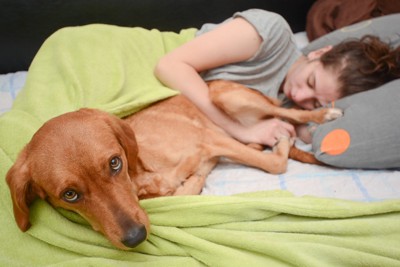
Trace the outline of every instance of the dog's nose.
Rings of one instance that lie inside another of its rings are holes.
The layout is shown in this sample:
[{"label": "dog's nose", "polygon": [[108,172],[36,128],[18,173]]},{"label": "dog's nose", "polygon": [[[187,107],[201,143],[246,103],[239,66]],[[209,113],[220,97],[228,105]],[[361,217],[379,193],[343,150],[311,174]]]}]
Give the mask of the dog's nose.
[{"label": "dog's nose", "polygon": [[121,241],[126,247],[130,247],[131,248],[135,247],[145,240],[147,236],[147,231],[144,225],[136,225],[127,230],[124,237]]}]

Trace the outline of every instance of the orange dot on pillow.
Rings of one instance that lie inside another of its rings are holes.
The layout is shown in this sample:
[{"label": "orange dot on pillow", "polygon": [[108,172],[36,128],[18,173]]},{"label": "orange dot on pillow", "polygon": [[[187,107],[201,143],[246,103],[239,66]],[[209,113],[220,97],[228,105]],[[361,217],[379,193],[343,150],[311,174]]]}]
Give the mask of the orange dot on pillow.
[{"label": "orange dot on pillow", "polygon": [[346,130],[342,129],[335,129],[329,133],[325,136],[321,143],[321,152],[334,156],[335,155],[339,155],[343,153],[347,150],[350,145],[350,136],[349,134]]}]

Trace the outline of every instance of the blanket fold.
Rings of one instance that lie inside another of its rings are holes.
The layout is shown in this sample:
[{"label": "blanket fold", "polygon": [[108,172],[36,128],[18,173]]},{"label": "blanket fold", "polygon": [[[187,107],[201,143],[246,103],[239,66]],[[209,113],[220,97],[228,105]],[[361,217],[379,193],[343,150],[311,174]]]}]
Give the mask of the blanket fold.
[{"label": "blanket fold", "polygon": [[129,251],[118,250],[100,234],[91,229],[90,225],[77,214],[61,209],[55,209],[43,200],[36,200],[31,207],[31,228],[25,233],[20,232],[14,220],[10,195],[4,177],[24,145],[45,121],[57,115],[84,107],[98,108],[123,117],[152,103],[174,95],[176,92],[163,86],[153,75],[154,65],[161,56],[175,47],[193,38],[196,29],[189,29],[176,33],[138,28],[126,28],[101,24],[61,29],[50,37],[43,45],[31,65],[25,87],[17,98],[11,111],[0,117],[0,223],[0,266],[215,266],[400,266],[400,200],[371,203],[364,203],[309,197],[295,197],[284,191],[262,192],[232,196],[195,196],[165,197],[141,201],[142,206],[148,211],[152,230],[148,240],[136,248]]}]

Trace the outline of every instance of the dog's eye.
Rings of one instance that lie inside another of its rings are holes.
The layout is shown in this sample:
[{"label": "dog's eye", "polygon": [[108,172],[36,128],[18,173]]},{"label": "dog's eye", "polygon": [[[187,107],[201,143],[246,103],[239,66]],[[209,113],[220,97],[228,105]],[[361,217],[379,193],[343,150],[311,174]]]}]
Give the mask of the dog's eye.
[{"label": "dog's eye", "polygon": [[77,201],[80,197],[80,196],[76,191],[72,190],[68,190],[63,193],[63,199],[68,202],[73,203]]},{"label": "dog's eye", "polygon": [[116,172],[120,171],[120,170],[122,167],[122,162],[121,158],[117,157],[113,157],[110,161],[110,163],[109,164],[112,171],[112,172],[116,173]]}]

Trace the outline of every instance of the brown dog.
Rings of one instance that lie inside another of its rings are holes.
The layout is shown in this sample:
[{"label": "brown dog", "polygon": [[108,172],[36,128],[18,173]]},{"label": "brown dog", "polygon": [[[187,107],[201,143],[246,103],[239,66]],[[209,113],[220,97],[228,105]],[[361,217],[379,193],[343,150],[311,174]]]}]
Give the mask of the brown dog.
[{"label": "brown dog", "polygon": [[[139,204],[139,199],[161,196],[201,193],[206,177],[218,161],[219,157],[224,156],[236,162],[258,168],[273,173],[281,173],[286,170],[288,155],[291,145],[287,138],[282,138],[271,153],[266,153],[247,146],[231,138],[207,118],[188,100],[182,94],[155,104],[122,120],[116,117],[97,110],[85,109],[65,114],[50,120],[41,127],[22,151],[7,175],[7,181],[11,192],[16,222],[21,230],[25,231],[30,227],[29,218],[29,206],[36,197],[48,200],[52,205],[77,212],[87,220],[95,230],[102,232],[115,246],[124,249],[135,246],[145,240],[150,230],[149,218]],[[223,81],[215,81],[210,84],[210,95],[213,102],[231,116],[246,125],[273,116],[279,117],[300,123],[311,121],[319,123],[341,116],[341,112],[335,109],[323,109],[311,111],[286,109],[276,106],[276,102],[255,91],[234,83]],[[312,157],[304,160],[313,162]]]}]

